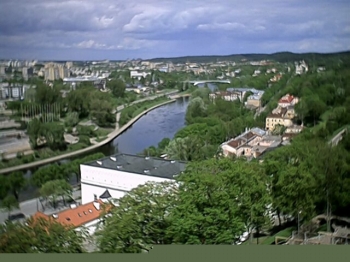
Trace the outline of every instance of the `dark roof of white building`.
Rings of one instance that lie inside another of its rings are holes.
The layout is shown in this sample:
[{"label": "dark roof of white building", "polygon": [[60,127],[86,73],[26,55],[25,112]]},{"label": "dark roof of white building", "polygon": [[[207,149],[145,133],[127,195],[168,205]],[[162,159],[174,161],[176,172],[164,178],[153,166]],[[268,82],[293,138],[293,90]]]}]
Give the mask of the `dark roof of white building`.
[{"label": "dark roof of white building", "polygon": [[137,174],[159,177],[163,178],[172,179],[177,175],[184,171],[186,167],[186,162],[182,161],[168,160],[160,158],[148,157],[134,155],[124,154],[119,154],[113,155],[106,157],[90,162],[84,164],[84,165],[96,167],[117,170]]}]

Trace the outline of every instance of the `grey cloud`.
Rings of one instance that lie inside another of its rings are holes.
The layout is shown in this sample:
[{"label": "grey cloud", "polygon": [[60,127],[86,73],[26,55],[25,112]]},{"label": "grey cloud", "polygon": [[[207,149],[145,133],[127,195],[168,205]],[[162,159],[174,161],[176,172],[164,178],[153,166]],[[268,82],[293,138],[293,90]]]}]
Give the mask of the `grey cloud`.
[{"label": "grey cloud", "polygon": [[184,0],[170,1],[146,0],[142,1],[134,0],[66,1],[42,0],[14,0],[6,2],[1,0],[0,17],[0,51],[22,48],[28,50],[42,49],[53,50],[63,50],[68,54],[70,50],[98,51],[98,53],[111,52],[110,54],[148,56],[152,54],[159,57],[163,54],[203,54],[215,52],[225,53],[246,52],[261,52],[275,49],[295,51],[302,50],[339,50],[347,48],[350,35],[348,14],[350,9],[347,1],[338,0],[334,1],[327,0],[311,1],[294,0],[286,1],[268,0],[264,1],[208,0],[196,1]]}]

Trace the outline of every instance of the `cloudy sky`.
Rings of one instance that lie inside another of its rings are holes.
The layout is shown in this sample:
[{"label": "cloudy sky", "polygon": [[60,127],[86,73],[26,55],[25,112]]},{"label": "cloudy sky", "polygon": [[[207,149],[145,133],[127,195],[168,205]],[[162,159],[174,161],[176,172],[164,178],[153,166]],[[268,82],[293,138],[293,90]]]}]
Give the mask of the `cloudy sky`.
[{"label": "cloudy sky", "polygon": [[85,60],[108,59],[112,60],[137,58],[172,57],[190,55],[221,55],[251,53],[272,53],[280,51],[303,52],[332,52],[350,50],[350,0],[197,0],[86,0],[82,1],[60,0],[0,0],[0,58],[13,59]]}]

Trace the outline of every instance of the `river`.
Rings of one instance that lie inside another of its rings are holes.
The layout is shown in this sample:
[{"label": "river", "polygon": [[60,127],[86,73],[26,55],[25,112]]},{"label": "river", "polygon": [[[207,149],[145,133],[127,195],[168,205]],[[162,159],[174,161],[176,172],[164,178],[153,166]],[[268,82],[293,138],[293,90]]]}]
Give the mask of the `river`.
[{"label": "river", "polygon": [[[189,99],[188,97],[183,97],[178,99],[174,102],[155,109],[149,112],[143,116],[129,128],[124,132],[109,143],[95,150],[88,153],[89,154],[100,152],[104,153],[106,155],[111,155],[117,152],[131,154],[136,154],[140,153],[145,149],[151,146],[157,146],[160,141],[165,137],[172,139],[177,131],[185,126],[185,115]],[[33,187],[29,186],[27,189],[20,193],[20,201],[28,200],[37,196],[37,190]],[[32,173],[36,169],[31,169],[26,172],[25,177],[29,179]],[[72,177],[71,184],[77,184],[75,177]],[[70,159],[59,161],[60,163],[70,161]],[[77,156],[82,157],[83,155]]]},{"label": "river", "polygon": [[129,154],[137,154],[143,152],[143,150],[151,146],[157,146],[160,141],[165,137],[172,139],[177,131],[185,126],[185,115],[189,99],[187,96],[176,100],[176,102],[165,105],[151,111],[142,117],[125,132],[116,138],[110,143],[100,148],[97,152],[102,152],[106,155],[110,155],[117,152]]}]

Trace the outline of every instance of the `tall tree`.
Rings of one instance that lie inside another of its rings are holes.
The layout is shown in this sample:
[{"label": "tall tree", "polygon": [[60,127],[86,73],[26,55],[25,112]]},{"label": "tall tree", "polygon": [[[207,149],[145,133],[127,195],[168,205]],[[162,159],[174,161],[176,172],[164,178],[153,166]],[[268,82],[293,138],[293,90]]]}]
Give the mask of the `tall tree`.
[{"label": "tall tree", "polygon": [[4,225],[0,225],[0,252],[3,253],[82,253],[86,252],[83,246],[84,241],[89,238],[85,230],[76,231],[74,228],[65,226],[54,221],[50,221],[41,218],[35,219],[31,218],[25,223],[13,223],[9,222]]},{"label": "tall tree", "polygon": [[17,199],[13,196],[12,195],[8,195],[8,196],[4,198],[1,202],[0,208],[6,210],[8,213],[8,217],[10,217],[11,211],[12,211],[19,208],[19,203]]},{"label": "tall tree", "polygon": [[8,182],[8,178],[6,176],[2,175],[0,175],[0,201],[6,197],[7,196],[10,189],[9,183]]},{"label": "tall tree", "polygon": [[40,189],[40,195],[44,197],[52,200],[53,207],[56,208],[57,204],[58,197],[61,196],[63,200],[64,201],[65,201],[65,197],[70,196],[71,196],[72,192],[72,186],[65,180],[60,179],[62,180],[55,180],[49,181],[42,185]]},{"label": "tall tree", "polygon": [[18,201],[19,199],[19,192],[25,188],[27,184],[27,181],[24,176],[22,172],[18,171],[11,173],[8,177],[8,182],[10,190],[13,194],[16,200]]},{"label": "tall tree", "polygon": [[67,180],[70,176],[70,174],[65,172],[64,171],[63,167],[58,165],[59,164],[51,164],[51,165],[44,167],[40,168],[34,172],[34,173],[31,178],[31,182],[36,186],[40,188],[43,185],[47,182],[53,180],[58,180],[62,179]]},{"label": "tall tree", "polygon": [[113,79],[107,83],[107,87],[112,91],[112,94],[116,97],[123,97],[125,94],[126,85],[125,84],[122,80],[118,79]]},{"label": "tall tree", "polygon": [[168,215],[174,207],[177,199],[177,188],[175,183],[162,182],[164,183],[147,183],[132,190],[126,195],[117,201],[117,206],[112,213],[112,215],[106,218],[102,226],[102,229],[96,233],[100,251],[104,253],[137,253],[149,250],[152,245],[157,244],[171,244],[171,240],[166,237],[166,231],[170,224]]},{"label": "tall tree", "polygon": [[167,234],[173,238],[173,242],[180,244],[233,244],[244,231],[244,220],[240,213],[239,201],[240,191],[239,186],[232,182],[237,173],[233,171],[235,166],[230,159],[211,159],[206,161],[196,162],[191,162],[184,173],[178,177],[179,184],[179,200],[178,204],[170,216],[172,222]]}]

